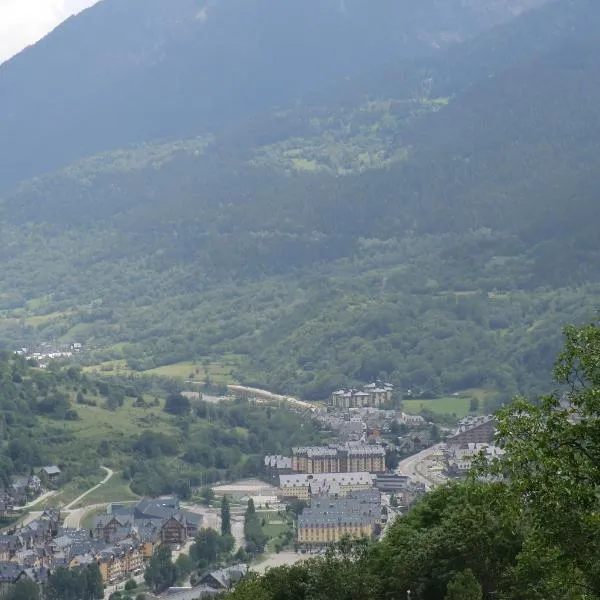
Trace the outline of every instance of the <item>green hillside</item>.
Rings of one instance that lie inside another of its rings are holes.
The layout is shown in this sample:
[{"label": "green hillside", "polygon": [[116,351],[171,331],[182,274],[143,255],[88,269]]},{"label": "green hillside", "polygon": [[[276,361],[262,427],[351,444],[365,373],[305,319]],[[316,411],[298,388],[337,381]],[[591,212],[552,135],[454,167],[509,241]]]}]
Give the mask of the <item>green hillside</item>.
[{"label": "green hillside", "polygon": [[111,483],[115,487],[100,490],[102,494],[127,494],[111,500],[124,500],[133,493],[154,496],[176,492],[185,497],[191,494],[190,486],[200,486],[224,479],[232,479],[260,474],[264,454],[289,452],[290,445],[321,441],[319,433],[312,424],[301,416],[283,408],[274,411],[263,406],[234,401],[220,405],[188,400],[179,395],[177,382],[151,374],[141,377],[89,374],[75,367],[41,370],[20,357],[3,354],[0,358],[0,479],[5,485],[13,475],[26,474],[50,464],[58,464],[62,472],[57,486],[62,490],[53,499],[65,503],[98,482],[99,466],[113,468],[120,476]]},{"label": "green hillside", "polygon": [[[564,322],[591,320],[597,309],[599,260],[596,231],[598,175],[598,42],[592,26],[598,9],[587,0],[563,0],[546,6],[436,58],[431,80],[426,86],[421,74],[433,64],[429,58],[387,72],[399,82],[386,98],[368,99],[357,81],[354,104],[332,102],[259,116],[218,135],[106,153],[20,185],[0,201],[3,270],[0,329],[6,345],[15,347],[41,339],[84,342],[90,349],[86,362],[123,361],[130,369],[144,370],[189,360],[210,360],[235,355],[232,379],[321,400],[339,385],[385,376],[399,385],[435,395],[482,387],[496,393],[496,403],[516,392],[532,393],[544,388]],[[493,74],[483,68],[485,54],[495,57]]]}]

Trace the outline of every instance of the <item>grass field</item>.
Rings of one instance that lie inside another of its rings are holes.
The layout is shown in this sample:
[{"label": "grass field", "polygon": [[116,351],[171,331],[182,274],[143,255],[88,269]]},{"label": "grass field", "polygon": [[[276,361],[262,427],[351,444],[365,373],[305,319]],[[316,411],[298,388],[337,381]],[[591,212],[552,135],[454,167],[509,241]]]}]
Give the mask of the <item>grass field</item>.
[{"label": "grass field", "polygon": [[286,524],[282,522],[277,522],[273,523],[267,523],[263,528],[264,534],[270,538],[275,538],[284,532],[286,528]]},{"label": "grass field", "polygon": [[[71,502],[91,487],[101,481],[106,474],[99,470],[97,477],[83,478],[77,477],[65,485],[54,495],[44,500],[35,506],[33,510],[42,510],[47,507],[64,506]],[[87,502],[82,503],[86,504]]]},{"label": "grass field", "polygon": [[423,408],[438,414],[456,414],[457,417],[463,417],[469,414],[470,402],[470,398],[454,397],[446,397],[430,400],[402,400],[402,406],[404,411],[409,414],[419,414]]},{"label": "grass field", "polygon": [[94,365],[84,367],[83,370],[85,372],[98,372],[110,374],[110,373],[126,375],[134,372],[128,368],[125,359],[117,360],[108,361]]},{"label": "grass field", "polygon": [[73,508],[77,508],[94,504],[107,503],[123,501],[132,501],[140,498],[132,492],[129,487],[129,483],[125,480],[116,472],[111,479],[106,483],[86,496],[86,497]]},{"label": "grass field", "polygon": [[55,312],[51,313],[42,315],[33,315],[25,317],[25,322],[29,325],[33,327],[46,324],[50,321],[63,318],[69,314],[66,312]]},{"label": "grass field", "polygon": [[123,405],[115,413],[99,406],[75,405],[80,420],[65,423],[65,427],[70,429],[80,439],[93,439],[99,441],[107,439],[123,438],[129,436],[137,438],[143,429],[150,429],[167,433],[175,433],[177,430],[163,410],[163,402],[158,407],[138,408],[133,406],[133,400],[128,397]]},{"label": "grass field", "polygon": [[473,389],[465,390],[456,396],[451,396],[428,400],[402,400],[402,406],[404,411],[409,414],[419,414],[423,408],[438,414],[454,414],[460,418],[472,413],[470,411],[471,400],[474,398],[479,401],[479,406],[476,414],[484,414],[484,400],[489,392],[486,389]]},{"label": "grass field", "polygon": [[268,512],[260,512],[258,513],[261,519],[265,519],[265,523],[262,527],[264,533],[269,539],[267,546],[269,552],[274,552],[277,544],[286,544],[285,535],[286,531],[291,527],[289,523],[287,523],[285,516],[283,517],[276,511],[270,511]]},{"label": "grass field", "polygon": [[81,528],[88,530],[92,528],[94,518],[106,512],[106,510],[103,506],[102,508],[98,508],[88,511],[85,516],[81,523]]},{"label": "grass field", "polygon": [[181,378],[202,381],[208,372],[209,379],[216,383],[232,383],[231,375],[232,365],[223,364],[218,362],[212,362],[207,366],[205,371],[204,365],[199,362],[186,361],[159,367],[144,372],[145,374],[162,376],[174,378]]},{"label": "grass field", "polygon": [[144,371],[139,372],[133,371],[127,367],[127,362],[123,359],[105,362],[85,367],[83,371],[92,372],[96,371],[109,374],[112,373],[124,375],[133,373],[165,377],[176,379],[192,379],[199,382],[203,382],[207,374],[213,383],[222,384],[235,383],[231,375],[233,365],[228,362],[212,362],[205,368],[201,362],[186,361],[158,367]]}]

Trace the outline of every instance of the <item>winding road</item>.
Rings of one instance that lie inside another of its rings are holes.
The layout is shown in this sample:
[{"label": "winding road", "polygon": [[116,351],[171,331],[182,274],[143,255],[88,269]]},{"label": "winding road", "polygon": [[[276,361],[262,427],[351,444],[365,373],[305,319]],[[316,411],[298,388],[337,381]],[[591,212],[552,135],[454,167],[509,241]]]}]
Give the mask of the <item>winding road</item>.
[{"label": "winding road", "polygon": [[15,511],[20,511],[27,510],[35,506],[45,500],[57,494],[57,490],[50,490],[41,495],[31,502],[23,506],[15,507]]},{"label": "winding road", "polygon": [[67,505],[65,506],[63,510],[68,511],[70,510],[83,499],[89,494],[108,482],[114,475],[114,471],[106,467],[102,466],[100,468],[106,472],[106,477],[99,483],[89,489]]},{"label": "winding road", "polygon": [[[86,496],[108,482],[114,474],[114,471],[106,467],[103,466],[99,467],[107,473],[101,482],[93,486],[64,507],[60,509],[65,514],[64,527],[69,528],[79,528],[83,519],[88,511],[106,506],[106,504],[97,504],[75,509],[73,507],[83,500]],[[20,510],[32,507],[46,499],[57,494],[57,491],[52,491],[44,494],[24,507],[20,507]],[[26,515],[21,524],[24,526],[41,516],[42,511],[33,511]]]}]

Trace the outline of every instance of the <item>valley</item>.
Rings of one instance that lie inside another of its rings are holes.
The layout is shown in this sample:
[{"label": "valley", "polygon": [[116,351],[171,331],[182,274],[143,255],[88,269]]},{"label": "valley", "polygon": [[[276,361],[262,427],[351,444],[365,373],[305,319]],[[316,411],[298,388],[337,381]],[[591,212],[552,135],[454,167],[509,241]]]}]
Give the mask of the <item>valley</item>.
[{"label": "valley", "polygon": [[[0,66],[0,565],[0,595],[7,600],[153,600],[157,598],[263,600],[586,600],[600,599],[598,470],[600,246],[598,237],[600,170],[600,4],[587,0],[100,0]],[[21,0],[31,8],[17,29],[38,15],[32,0]]]}]

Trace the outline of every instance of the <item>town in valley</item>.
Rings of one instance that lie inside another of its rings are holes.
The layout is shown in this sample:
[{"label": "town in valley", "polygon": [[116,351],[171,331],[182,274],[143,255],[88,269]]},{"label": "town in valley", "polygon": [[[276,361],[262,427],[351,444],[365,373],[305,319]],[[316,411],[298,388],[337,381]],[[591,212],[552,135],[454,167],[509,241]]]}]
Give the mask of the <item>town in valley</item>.
[{"label": "town in valley", "polygon": [[[231,506],[233,546],[228,564],[210,565],[178,588],[170,588],[164,592],[176,600],[210,597],[233,587],[250,570],[263,570],[270,565],[290,564],[347,539],[380,539],[396,516],[404,513],[427,491],[464,475],[478,457],[495,457],[502,451],[494,445],[494,418],[473,414],[458,420],[455,426],[438,426],[422,416],[404,413],[396,399],[393,385],[379,381],[357,389],[344,389],[334,392],[326,403],[310,403],[242,386],[230,385],[230,394],[218,401],[259,403],[274,411],[283,405],[318,425],[325,439],[321,445],[290,447],[287,455],[264,455],[261,479],[222,482],[209,489],[212,501],[204,503],[179,500],[176,496],[85,505],[85,495],[66,506],[53,505],[52,496],[61,485],[61,468],[50,464],[27,476],[14,477],[1,493],[0,516],[13,521],[0,536],[0,582],[6,590],[25,577],[42,585],[53,571],[97,565],[108,597],[132,581],[143,584],[145,571],[157,548],[168,545],[174,558],[189,552],[201,530],[222,528],[220,506],[225,497]],[[250,502],[266,529],[278,528],[278,538],[267,543],[257,564],[246,559],[244,532]],[[187,392],[189,398],[198,398],[198,392]],[[108,482],[113,473],[106,468]]]}]

